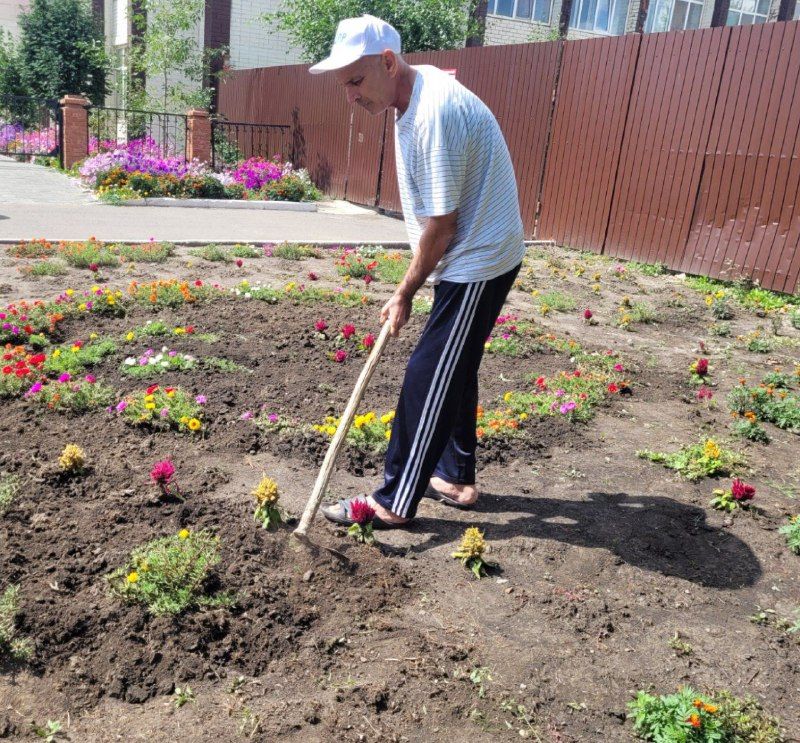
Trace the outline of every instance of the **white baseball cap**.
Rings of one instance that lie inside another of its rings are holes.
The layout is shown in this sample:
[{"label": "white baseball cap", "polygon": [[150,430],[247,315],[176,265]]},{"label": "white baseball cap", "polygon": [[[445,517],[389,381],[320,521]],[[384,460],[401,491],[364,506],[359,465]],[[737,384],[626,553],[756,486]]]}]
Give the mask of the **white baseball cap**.
[{"label": "white baseball cap", "polygon": [[366,14],[360,17],[344,19],[339,22],[330,55],[309,69],[310,73],[317,74],[342,68],[347,66],[364,56],[381,54],[387,49],[399,54],[401,50],[401,40],[399,34],[391,25],[376,17]]}]

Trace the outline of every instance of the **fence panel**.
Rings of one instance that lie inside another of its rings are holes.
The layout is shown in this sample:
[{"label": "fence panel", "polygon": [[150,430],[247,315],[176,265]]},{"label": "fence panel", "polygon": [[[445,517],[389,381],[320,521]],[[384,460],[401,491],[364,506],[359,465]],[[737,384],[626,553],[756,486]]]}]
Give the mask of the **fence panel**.
[{"label": "fence panel", "polygon": [[60,151],[60,111],[58,101],[54,99],[41,99],[24,96],[2,95],[0,99],[0,154],[26,159],[35,156],[57,156]]},{"label": "fence panel", "polygon": [[536,237],[596,252],[602,252],[612,201],[612,192],[620,156],[622,138],[641,35],[567,42],[564,52],[552,128],[552,135],[542,190],[541,215]]},{"label": "fence panel", "polygon": [[672,267],[682,264],[690,218],[699,181],[712,117],[722,78],[722,68],[730,32],[728,27],[707,30],[646,35],[642,40],[622,147],[622,151],[609,228],[604,251],[616,257],[651,262],[662,262]]},{"label": "fence panel", "polygon": [[288,151],[290,138],[290,125],[258,124],[224,121],[215,118],[212,122],[212,168],[217,171],[227,166],[234,165],[241,160],[258,157],[268,160],[277,155],[281,156]]},{"label": "fence panel", "polygon": [[89,154],[112,150],[121,145],[126,145],[135,141],[139,143],[141,151],[161,157],[186,157],[187,137],[187,115],[179,114],[98,106],[93,106],[89,108],[88,123],[88,132]]},{"label": "fence panel", "polygon": [[747,277],[767,288],[789,292],[796,292],[800,270],[800,204],[797,199],[800,173],[800,23],[777,23],[732,29],[720,95],[714,116],[695,210],[682,269],[690,272],[725,278]]}]

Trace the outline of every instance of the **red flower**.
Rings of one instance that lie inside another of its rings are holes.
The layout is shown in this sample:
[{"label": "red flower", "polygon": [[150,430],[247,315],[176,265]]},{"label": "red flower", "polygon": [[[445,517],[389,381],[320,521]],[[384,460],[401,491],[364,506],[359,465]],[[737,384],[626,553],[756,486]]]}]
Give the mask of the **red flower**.
[{"label": "red flower", "polygon": [[334,354],[334,361],[338,363],[342,363],[346,360],[347,356],[347,352],[342,349],[337,349]]},{"label": "red flower", "polygon": [[365,273],[364,279],[363,279],[366,285],[368,285],[374,280],[371,274],[367,273],[366,275]]},{"label": "red flower", "polygon": [[371,523],[375,516],[375,509],[365,500],[357,499],[350,502],[350,512],[349,517],[361,526]]},{"label": "red flower", "polygon": [[707,387],[703,385],[698,390],[696,394],[697,400],[710,400],[713,396],[713,392]]},{"label": "red flower", "polygon": [[197,280],[193,283],[196,287],[200,287],[203,286],[203,282],[201,280]]},{"label": "red flower", "polygon": [[147,393],[149,395],[154,393],[159,387],[158,383],[153,385],[149,386],[146,391],[146,395]]},{"label": "red flower", "polygon": [[614,383],[610,383],[607,388],[608,392],[612,394],[616,393],[620,390],[619,389],[618,385]]},{"label": "red flower", "polygon": [[26,333],[30,335],[33,334],[34,330],[32,326],[30,324],[26,324],[23,329]]},{"label": "red flower", "polygon": [[701,728],[702,722],[700,716],[696,713],[692,713],[686,720],[692,727],[697,728]]},{"label": "red flower", "polygon": [[10,374],[13,372],[13,368],[11,366],[7,365],[2,368],[2,373],[8,375],[6,374]]},{"label": "red flower", "polygon": [[590,309],[585,309],[583,313],[583,318],[588,321],[589,320],[593,317],[593,314]]},{"label": "red flower", "polygon": [[745,501],[752,500],[754,497],[756,492],[754,487],[745,483],[736,477],[732,482],[731,493],[735,501]]},{"label": "red flower", "polygon": [[375,339],[373,334],[367,333],[362,340],[362,344],[365,349],[371,349],[375,343]]},{"label": "red flower", "polygon": [[236,262],[236,266],[240,268],[243,266],[243,260],[241,259],[237,259]]},{"label": "red flower", "polygon": [[328,328],[328,325],[324,319],[319,319],[315,324],[315,328],[318,332],[322,332]]},{"label": "red flower", "polygon": [[536,379],[535,383],[538,387],[543,388],[547,387],[546,386],[545,376],[541,376]]},{"label": "red flower", "polygon": [[175,470],[174,466],[170,460],[162,460],[164,461],[159,461],[154,464],[150,474],[153,481],[164,489],[169,484],[174,474]]},{"label": "red flower", "polygon": [[187,334],[192,334],[195,332],[195,328],[193,325],[189,325],[184,328],[184,329]]},{"label": "red flower", "polygon": [[371,271],[378,267],[378,261],[376,260],[371,262],[366,266],[366,270]]},{"label": "red flower", "polygon": [[573,374],[573,376],[577,378],[581,376],[581,371],[579,370],[575,370]]},{"label": "red flower", "polygon": [[701,358],[696,361],[695,366],[695,373],[699,376],[704,376],[708,374],[708,359],[704,358]]},{"label": "red flower", "polygon": [[349,339],[355,334],[356,330],[353,324],[347,324],[342,327],[341,332],[345,340]]},{"label": "red flower", "polygon": [[95,273],[100,270],[99,269],[99,265],[95,263],[90,263],[92,264],[89,264],[88,268],[91,272]]},{"label": "red flower", "polygon": [[315,272],[311,271],[309,271],[307,275],[309,280],[314,281],[318,280],[319,276]]}]

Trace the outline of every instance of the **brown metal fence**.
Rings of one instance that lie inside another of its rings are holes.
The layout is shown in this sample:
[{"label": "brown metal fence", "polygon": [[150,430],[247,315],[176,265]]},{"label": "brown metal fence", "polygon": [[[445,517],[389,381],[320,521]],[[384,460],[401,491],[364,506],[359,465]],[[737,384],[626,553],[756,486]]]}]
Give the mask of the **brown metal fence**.
[{"label": "brown metal fence", "polygon": [[[514,161],[526,235],[620,257],[667,264],[673,269],[725,278],[747,277],[770,289],[796,292],[800,275],[800,22],[782,22],[754,26],[469,49],[408,55],[409,62],[456,70],[456,78],[482,98],[497,116]],[[301,65],[233,72],[221,87],[219,110],[232,120],[292,124],[293,161],[308,167],[314,179],[329,195],[400,212],[395,170],[392,115],[371,117],[359,109],[350,110],[331,76],[312,76]]]}]

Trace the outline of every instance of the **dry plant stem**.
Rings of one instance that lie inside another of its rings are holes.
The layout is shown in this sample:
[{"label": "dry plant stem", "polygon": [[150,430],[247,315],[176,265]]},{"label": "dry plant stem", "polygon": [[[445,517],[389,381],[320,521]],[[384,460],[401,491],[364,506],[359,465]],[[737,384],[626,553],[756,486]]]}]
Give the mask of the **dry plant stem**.
[{"label": "dry plant stem", "polygon": [[292,534],[297,538],[304,537],[318,509],[335,465],[336,459],[344,443],[358,407],[362,399],[370,379],[373,374],[385,346],[390,336],[390,325],[388,321],[383,324],[380,334],[366,363],[358,379],[327,452],[314,486],[312,493],[307,503],[299,524]]}]

